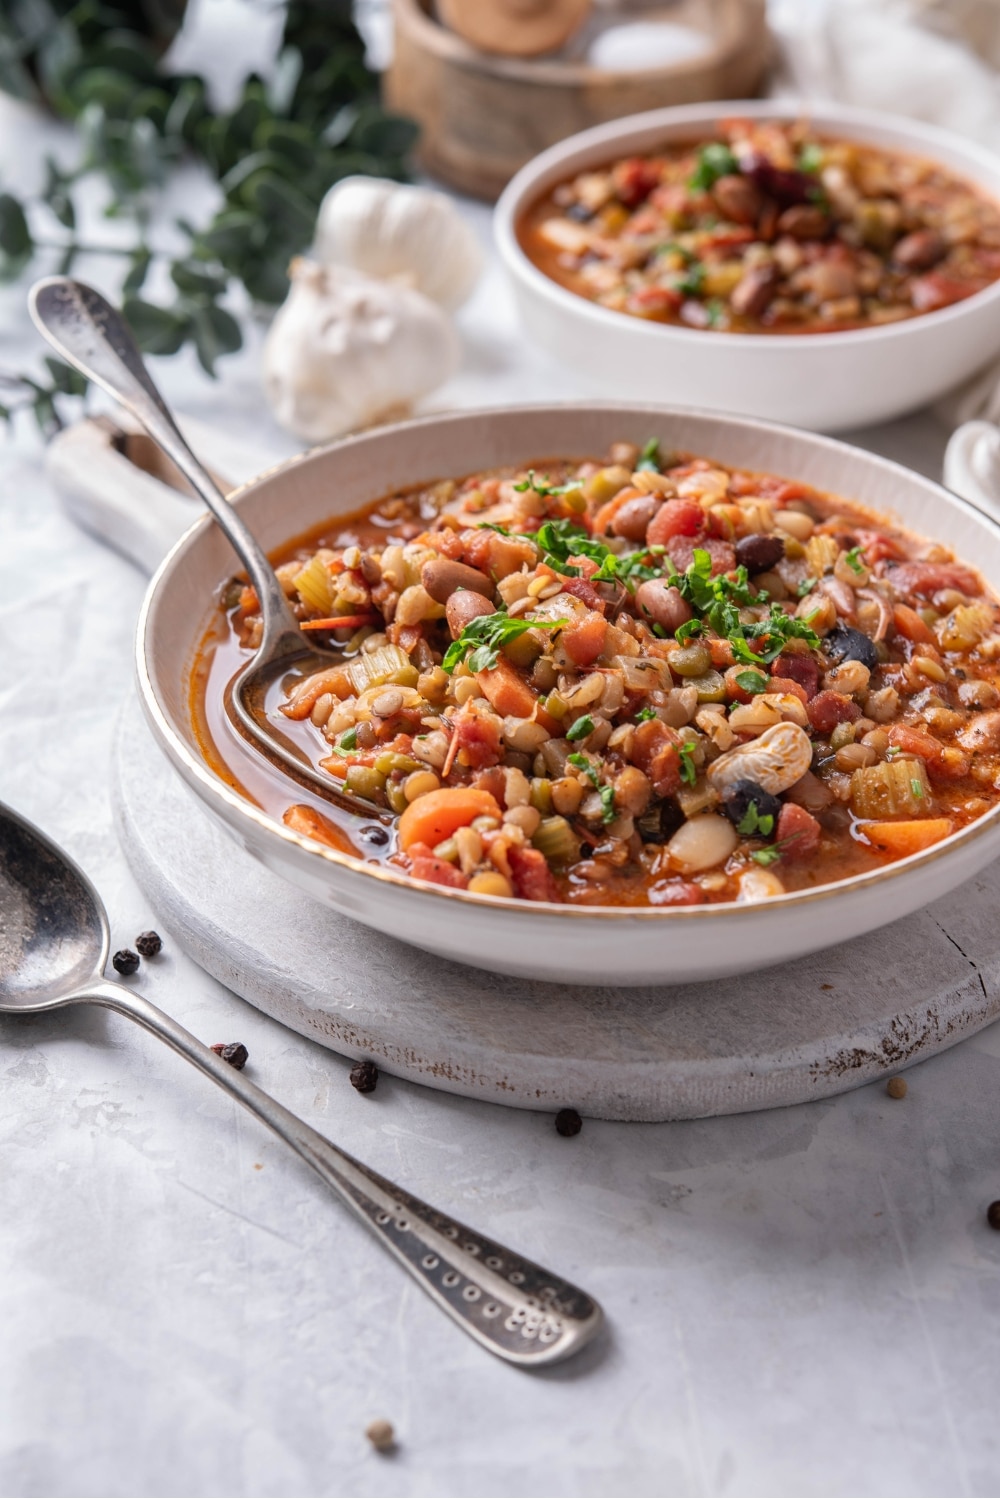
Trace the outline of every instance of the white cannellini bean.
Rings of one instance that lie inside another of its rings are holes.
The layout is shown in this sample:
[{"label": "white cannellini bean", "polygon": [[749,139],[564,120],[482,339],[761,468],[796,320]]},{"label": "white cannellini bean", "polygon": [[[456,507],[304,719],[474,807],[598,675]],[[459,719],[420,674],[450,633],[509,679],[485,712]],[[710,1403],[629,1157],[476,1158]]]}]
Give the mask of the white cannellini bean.
[{"label": "white cannellini bean", "polygon": [[798,781],[810,767],[812,759],[812,744],[804,730],[795,723],[781,722],[764,731],[756,741],[735,747],[718,758],[708,769],[707,777],[713,787],[721,792],[738,780],[745,779],[753,780],[770,794],[777,795]]},{"label": "white cannellini bean", "polygon": [[778,876],[769,870],[761,868],[750,868],[743,872],[739,878],[738,902],[757,901],[784,894],[785,888]]},{"label": "white cannellini bean", "polygon": [[694,817],[685,822],[668,843],[667,848],[672,866],[684,874],[693,874],[710,869],[726,860],[736,847],[738,836],[731,822],[724,817],[709,812]]}]

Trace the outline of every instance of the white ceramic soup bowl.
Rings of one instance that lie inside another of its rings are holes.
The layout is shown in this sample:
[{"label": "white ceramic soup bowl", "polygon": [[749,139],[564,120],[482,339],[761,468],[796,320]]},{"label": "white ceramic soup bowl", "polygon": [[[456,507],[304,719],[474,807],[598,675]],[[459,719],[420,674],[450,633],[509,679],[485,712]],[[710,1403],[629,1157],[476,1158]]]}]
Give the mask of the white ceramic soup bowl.
[{"label": "white ceramic soup bowl", "polygon": [[767,335],[719,333],[651,322],[598,306],[557,284],[532,263],[518,242],[516,228],[526,210],[558,182],[626,155],[653,151],[669,142],[711,137],[720,120],[733,116],[787,120],[805,117],[822,133],[931,159],[995,198],[1000,198],[1000,157],[969,140],[915,121],[831,104],[810,106],[774,101],[736,101],[667,108],[628,117],[573,136],[533,158],[511,181],[495,207],[495,241],[508,274],[526,334],[557,359],[593,383],[595,392],[627,400],[657,400],[745,414],[830,432],[880,422],[929,403],[1000,354],[1000,281],[954,306],[891,325],[821,334]]},{"label": "white ceramic soup bowl", "polygon": [[[502,973],[557,981],[624,985],[702,980],[760,968],[835,944],[908,914],[972,876],[1000,853],[1000,808],[924,852],[858,878],[756,903],[665,909],[584,908],[481,896],[412,880],[400,872],[334,851],[293,832],[230,787],[209,768],[199,750],[189,711],[190,676],[195,647],[212,601],[237,564],[228,544],[207,516],[192,527],[168,555],[150,585],[137,630],[137,666],[140,695],[155,738],[197,797],[244,848],[313,898],[369,925],[434,953]],[[642,444],[655,435],[667,448],[689,450],[732,466],[777,472],[869,506],[926,536],[941,539],[979,567],[994,589],[1000,590],[1000,529],[969,504],[900,466],[835,441],[750,420],[659,407],[602,404],[517,408],[432,417],[387,428],[314,451],[260,476],[236,494],[240,513],[269,549],[336,514],[351,512],[395,489],[499,465],[549,458],[599,456],[617,439]],[[302,796],[289,781],[288,803]]]}]

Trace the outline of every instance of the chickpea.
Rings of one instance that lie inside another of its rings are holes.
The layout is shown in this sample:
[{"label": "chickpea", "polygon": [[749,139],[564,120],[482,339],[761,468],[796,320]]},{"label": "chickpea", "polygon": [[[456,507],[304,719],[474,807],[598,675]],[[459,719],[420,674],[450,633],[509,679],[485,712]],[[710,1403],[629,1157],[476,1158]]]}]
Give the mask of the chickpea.
[{"label": "chickpea", "polygon": [[618,811],[633,817],[640,816],[646,809],[649,803],[652,791],[651,784],[645,773],[635,766],[627,766],[614,780],[614,796],[615,806]]},{"label": "chickpea", "polygon": [[584,797],[584,786],[574,777],[564,777],[552,782],[551,787],[552,805],[556,812],[566,817],[572,817],[578,812]]}]

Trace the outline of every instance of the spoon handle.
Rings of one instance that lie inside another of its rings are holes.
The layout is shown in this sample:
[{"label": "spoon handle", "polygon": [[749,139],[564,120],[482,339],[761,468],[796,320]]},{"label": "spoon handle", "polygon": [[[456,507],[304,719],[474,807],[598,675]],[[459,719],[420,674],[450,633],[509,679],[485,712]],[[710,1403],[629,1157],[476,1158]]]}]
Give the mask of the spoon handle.
[{"label": "spoon handle", "polygon": [[122,315],[94,288],[68,277],[54,276],[35,283],[29,294],[29,309],[38,328],[61,356],[128,409],[186,477],[215,518],[246,569],[262,607],[266,647],[272,648],[287,634],[290,646],[301,649],[301,635],[266,554],[187,444],[146,368],[133,336]]},{"label": "spoon handle", "polygon": [[591,1338],[603,1321],[600,1306],[585,1292],[511,1250],[487,1238],[393,1184],[332,1144],[141,995],[111,981],[101,981],[74,995],[71,1000],[101,1004],[136,1021],[205,1073],[294,1149],[365,1224],[441,1309],[482,1346],[509,1362],[523,1366],[544,1366],[569,1357]]}]

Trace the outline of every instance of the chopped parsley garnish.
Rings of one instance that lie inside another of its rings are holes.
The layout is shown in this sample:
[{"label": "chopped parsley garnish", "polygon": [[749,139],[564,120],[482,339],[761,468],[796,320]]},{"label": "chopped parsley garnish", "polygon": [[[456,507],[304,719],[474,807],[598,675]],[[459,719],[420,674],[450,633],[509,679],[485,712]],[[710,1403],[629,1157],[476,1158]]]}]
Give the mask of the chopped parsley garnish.
[{"label": "chopped parsley garnish", "polygon": [[[521,537],[534,543],[542,554],[542,561],[555,572],[567,576],[579,576],[581,569],[568,561],[571,556],[586,557],[599,564],[597,572],[592,575],[592,582],[618,581],[631,592],[635,591],[636,581],[660,576],[662,570],[644,563],[647,551],[637,551],[621,555],[614,552],[605,543],[594,538],[577,521],[567,518],[547,519],[536,532],[516,533]],[[507,535],[512,534],[501,526],[488,525],[487,529],[492,529]]]},{"label": "chopped parsley garnish", "polygon": [[704,263],[693,259],[687,266],[684,272],[673,283],[674,288],[685,295],[693,297],[699,295],[703,287],[706,271]]},{"label": "chopped parsley garnish", "polygon": [[[712,577],[712,558],[707,550],[695,547],[692,562],[683,575],[672,574],[667,580],[701,616],[703,621],[719,636],[728,639],[738,662],[754,665],[767,665],[779,655],[790,638],[801,638],[814,650],[820,646],[820,638],[806,621],[788,615],[779,603],[770,603],[768,618],[761,621],[743,622],[740,617],[740,607],[762,603],[768,596],[755,591],[750,584],[746,567],[740,566],[735,571],[735,579],[724,575]],[[685,641],[694,633],[689,623],[682,627]],[[750,641],[762,644],[758,652],[751,648]]]},{"label": "chopped parsley garnish", "polygon": [[782,856],[782,849],[780,843],[774,843],[752,852],[750,858],[760,866],[767,867],[780,860]]},{"label": "chopped parsley garnish", "polygon": [[818,580],[815,578],[808,578],[801,581],[797,588],[797,594],[799,598],[804,598],[817,586]]},{"label": "chopped parsley garnish", "polygon": [[449,646],[442,661],[443,670],[449,674],[466,658],[470,671],[476,673],[494,668],[497,664],[501,647],[532,629],[553,630],[566,625],[567,620],[539,621],[522,618],[512,618],[502,609],[492,614],[479,616],[466,626],[459,637]]},{"label": "chopped parsley garnish", "polygon": [[356,749],[357,745],[357,726],[354,726],[346,731],[332,747],[333,753],[340,755],[346,755]]},{"label": "chopped parsley garnish", "polygon": [[911,778],[910,785],[913,796],[917,799],[922,799],[924,796],[924,791],[922,783],[918,778]]},{"label": "chopped parsley garnish", "polygon": [[658,717],[656,710],[649,706],[646,706],[641,709],[636,716],[636,722],[641,723],[650,721]]},{"label": "chopped parsley garnish", "polygon": [[693,752],[696,747],[696,741],[690,739],[679,748],[679,753],[681,764],[681,779],[691,786],[695,785],[697,778],[697,771],[693,758]]},{"label": "chopped parsley garnish", "polygon": [[809,174],[815,174],[819,172],[823,164],[824,158],[823,148],[814,142],[807,142],[801,147],[796,163],[797,169],[801,172]]},{"label": "chopped parsley garnish", "polygon": [[697,165],[687,184],[692,190],[704,192],[709,190],[719,178],[739,173],[739,164],[730,147],[722,142],[711,142],[699,148]]},{"label": "chopped parsley garnish", "polygon": [[593,718],[589,715],[583,715],[577,719],[566,732],[566,738],[571,741],[582,740],[592,733],[595,728]]},{"label": "chopped parsley garnish", "polygon": [[650,438],[643,447],[636,465],[636,471],[644,471],[661,472],[660,443],[659,438]]},{"label": "chopped parsley garnish", "polygon": [[865,565],[861,558],[862,547],[858,545],[849,550],[844,554],[846,563],[856,574],[860,575],[864,573],[865,569]]},{"label": "chopped parsley garnish", "polygon": [[610,823],[615,818],[614,799],[614,787],[607,784],[602,784],[598,770],[594,765],[584,754],[577,752],[567,756],[567,762],[583,772],[588,778],[600,795],[602,806],[602,819],[605,824]]},{"label": "chopped parsley garnish", "polygon": [[767,686],[767,678],[761,673],[753,669],[748,669],[736,674],[735,681],[745,692],[755,695],[765,692]]},{"label": "chopped parsley garnish", "polygon": [[675,639],[679,644],[684,644],[692,638],[701,634],[703,630],[702,622],[696,618],[684,623],[675,630]]},{"label": "chopped parsley garnish", "polygon": [[564,495],[572,490],[580,488],[581,480],[572,480],[562,485],[551,485],[546,478],[536,478],[535,470],[529,468],[527,479],[512,485],[516,492],[524,492],[531,490],[543,497]]},{"label": "chopped parsley garnish", "polygon": [[737,832],[747,837],[767,836],[772,833],[775,821],[772,814],[760,814],[756,801],[751,800],[744,815],[737,825]]},{"label": "chopped parsley garnish", "polygon": [[711,298],[705,303],[708,320],[708,327],[715,328],[720,327],[726,316],[726,308],[724,302],[718,298]]}]

